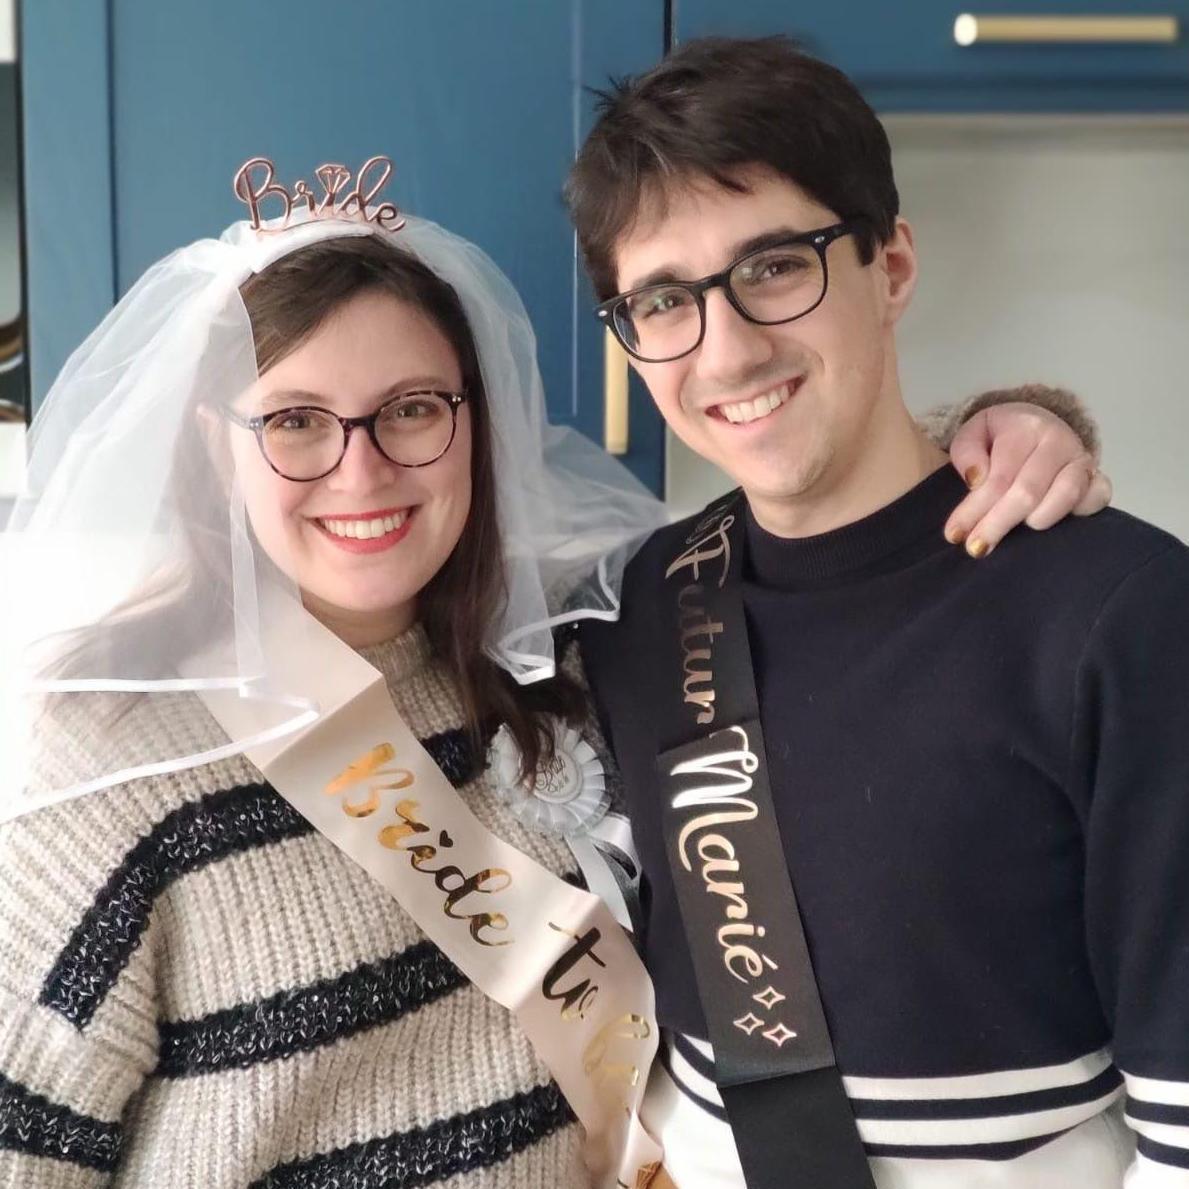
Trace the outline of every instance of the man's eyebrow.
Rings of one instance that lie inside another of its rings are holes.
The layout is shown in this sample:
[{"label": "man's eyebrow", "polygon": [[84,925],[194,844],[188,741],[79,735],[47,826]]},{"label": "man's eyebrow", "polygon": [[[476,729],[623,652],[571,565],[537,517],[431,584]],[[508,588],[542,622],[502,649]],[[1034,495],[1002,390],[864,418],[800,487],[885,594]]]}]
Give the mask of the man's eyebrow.
[{"label": "man's eyebrow", "polygon": [[[806,234],[804,229],[786,226],[771,229],[737,242],[730,247],[729,262],[752,253],[774,247]],[[681,275],[681,270],[673,265],[662,265],[642,276],[623,291],[627,292],[654,285],[673,283],[687,283],[699,279]]]}]

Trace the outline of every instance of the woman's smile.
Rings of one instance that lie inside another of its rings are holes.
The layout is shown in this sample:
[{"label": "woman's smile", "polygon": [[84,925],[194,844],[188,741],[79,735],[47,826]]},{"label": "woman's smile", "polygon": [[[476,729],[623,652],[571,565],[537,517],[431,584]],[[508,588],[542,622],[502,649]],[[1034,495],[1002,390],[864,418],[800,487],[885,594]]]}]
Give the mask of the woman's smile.
[{"label": "woman's smile", "polygon": [[312,518],[311,521],[331,543],[347,552],[359,554],[371,554],[381,552],[395,545],[406,537],[410,529],[416,507],[405,507],[351,514]]}]

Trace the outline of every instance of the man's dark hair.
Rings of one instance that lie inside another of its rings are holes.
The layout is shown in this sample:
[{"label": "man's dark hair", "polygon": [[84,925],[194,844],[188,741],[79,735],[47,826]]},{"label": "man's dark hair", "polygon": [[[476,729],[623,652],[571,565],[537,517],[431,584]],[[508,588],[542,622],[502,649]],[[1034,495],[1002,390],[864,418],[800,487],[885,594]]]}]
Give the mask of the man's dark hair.
[{"label": "man's dark hair", "polygon": [[621,236],[630,230],[645,199],[663,202],[670,186],[708,179],[730,190],[745,191],[736,174],[742,167],[761,166],[796,184],[810,197],[845,219],[861,220],[857,241],[861,261],[869,264],[877,244],[890,239],[899,207],[886,132],[854,84],[839,70],[802,52],[792,41],[781,36],[756,39],[705,38],[687,42],[646,74],[618,82],[599,96],[599,119],[576,159],[566,185],[566,197],[586,264],[600,301],[617,292],[614,249]]}]

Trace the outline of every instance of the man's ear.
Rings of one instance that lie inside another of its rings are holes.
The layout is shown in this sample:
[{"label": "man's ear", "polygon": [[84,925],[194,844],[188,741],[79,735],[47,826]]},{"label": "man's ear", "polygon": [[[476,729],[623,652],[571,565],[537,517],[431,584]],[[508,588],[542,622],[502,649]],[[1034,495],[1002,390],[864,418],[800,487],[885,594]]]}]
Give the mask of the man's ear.
[{"label": "man's ear", "polygon": [[897,218],[892,237],[877,249],[876,263],[879,267],[882,292],[885,305],[885,319],[888,325],[894,325],[902,315],[910,302],[916,286],[918,271],[913,232],[908,222],[902,218]]}]

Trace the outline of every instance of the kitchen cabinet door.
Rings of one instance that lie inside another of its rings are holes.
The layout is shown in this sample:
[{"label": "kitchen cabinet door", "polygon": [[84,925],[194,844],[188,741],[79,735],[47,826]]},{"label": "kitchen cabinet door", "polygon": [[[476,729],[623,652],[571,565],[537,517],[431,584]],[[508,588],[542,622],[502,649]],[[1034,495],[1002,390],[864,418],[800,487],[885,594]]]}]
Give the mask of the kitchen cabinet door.
[{"label": "kitchen cabinet door", "polygon": [[[832,5],[793,0],[683,0],[674,9],[673,36],[677,42],[708,34],[743,36],[784,33],[798,37],[810,51],[835,63],[854,78],[877,109],[892,112],[1164,112],[1189,110],[1189,0],[1137,4],[1132,0],[993,0],[984,7],[967,0],[850,0]],[[960,45],[954,31],[963,15],[985,18],[975,26],[967,19],[959,30],[965,37],[978,33],[973,45]],[[1102,18],[1123,18],[1107,26]]]},{"label": "kitchen cabinet door", "polygon": [[[483,0],[357,0],[337,6],[311,0],[206,0],[192,5],[126,0],[80,6],[69,0],[41,0],[24,5],[26,184],[34,393],[40,398],[67,355],[150,263],[176,246],[220,229],[246,212],[230,192],[233,172],[249,156],[269,156],[288,185],[328,160],[355,168],[373,153],[389,154],[396,170],[388,195],[409,212],[433,219],[480,244],[512,278],[534,322],[551,417],[603,440],[603,343],[561,198],[563,176],[591,120],[592,100],[586,89],[651,65],[664,49],[662,0],[526,0],[498,6]],[[627,462],[654,490],[660,487],[663,437],[658,416],[636,392]]]}]

